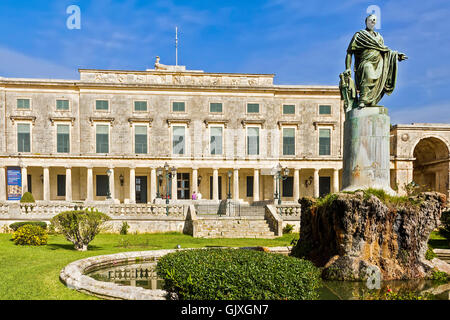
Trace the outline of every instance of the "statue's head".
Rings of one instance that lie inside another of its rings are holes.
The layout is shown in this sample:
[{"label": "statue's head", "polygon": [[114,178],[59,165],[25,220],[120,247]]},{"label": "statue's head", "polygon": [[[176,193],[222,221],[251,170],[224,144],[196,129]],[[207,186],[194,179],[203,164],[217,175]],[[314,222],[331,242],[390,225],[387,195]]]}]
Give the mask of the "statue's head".
[{"label": "statue's head", "polygon": [[377,21],[377,17],[373,14],[372,14],[367,17],[365,22],[366,24],[367,29],[370,29],[368,30],[373,31],[376,25]]}]

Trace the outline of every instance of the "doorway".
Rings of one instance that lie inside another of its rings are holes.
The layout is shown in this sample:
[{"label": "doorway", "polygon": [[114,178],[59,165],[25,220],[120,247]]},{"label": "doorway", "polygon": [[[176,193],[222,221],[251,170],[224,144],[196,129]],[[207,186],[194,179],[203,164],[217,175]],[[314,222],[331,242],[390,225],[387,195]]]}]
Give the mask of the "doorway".
[{"label": "doorway", "polygon": [[319,196],[322,197],[326,196],[327,195],[331,192],[331,177],[319,177]]},{"label": "doorway", "polygon": [[139,176],[135,178],[136,180],[135,186],[136,190],[136,203],[147,203],[147,177],[145,176]]}]

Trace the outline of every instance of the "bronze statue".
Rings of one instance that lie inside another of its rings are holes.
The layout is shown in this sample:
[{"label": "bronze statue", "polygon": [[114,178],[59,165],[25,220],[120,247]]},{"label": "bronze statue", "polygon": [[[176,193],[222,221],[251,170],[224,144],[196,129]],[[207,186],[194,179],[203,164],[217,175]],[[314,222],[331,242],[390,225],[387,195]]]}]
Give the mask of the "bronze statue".
[{"label": "bronze statue", "polygon": [[[366,29],[358,31],[353,37],[348,47],[346,59],[345,63],[346,67],[346,71],[340,75],[341,79],[340,87],[342,98],[346,106],[346,112],[354,108],[375,107],[385,94],[390,95],[394,90],[397,78],[397,67],[398,61],[402,61],[408,58],[405,54],[394,51],[385,46],[383,37],[378,32],[374,31],[377,19],[375,15],[371,15],[366,18]],[[355,58],[355,78],[354,83],[359,94],[358,98],[353,95],[351,85],[351,67],[353,54]]]}]

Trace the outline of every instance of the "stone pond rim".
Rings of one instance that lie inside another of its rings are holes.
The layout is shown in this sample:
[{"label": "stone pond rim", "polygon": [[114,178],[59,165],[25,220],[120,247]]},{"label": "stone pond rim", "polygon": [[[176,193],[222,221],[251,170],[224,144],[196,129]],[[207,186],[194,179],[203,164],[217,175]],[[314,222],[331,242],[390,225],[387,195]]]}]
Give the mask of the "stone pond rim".
[{"label": "stone pond rim", "polygon": [[302,236],[292,251],[293,256],[306,258],[312,261],[317,267],[323,267],[322,277],[327,280],[344,280],[363,281],[367,280],[369,268],[379,270],[383,280],[417,279],[429,277],[436,267],[432,262],[425,259],[425,255],[428,248],[428,240],[432,231],[439,226],[441,213],[446,206],[446,196],[436,192],[426,192],[394,205],[390,203],[384,203],[378,198],[373,195],[365,196],[363,192],[357,192],[353,194],[343,193],[336,194],[326,203],[321,205],[313,198],[302,198],[300,202],[302,207],[300,232]]}]

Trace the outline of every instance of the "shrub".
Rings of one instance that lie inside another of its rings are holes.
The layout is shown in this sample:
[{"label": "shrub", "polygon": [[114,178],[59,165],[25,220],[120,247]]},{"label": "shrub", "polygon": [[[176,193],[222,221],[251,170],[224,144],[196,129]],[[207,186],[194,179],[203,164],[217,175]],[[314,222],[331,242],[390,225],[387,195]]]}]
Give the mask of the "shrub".
[{"label": "shrub", "polygon": [[47,244],[48,236],[46,231],[42,228],[36,225],[25,224],[16,230],[13,234],[12,239],[16,245],[25,245],[38,246]]},{"label": "shrub", "polygon": [[433,260],[435,257],[436,259],[436,255],[433,250],[433,249],[429,244],[428,247],[427,251],[425,255],[426,260],[432,261],[430,260]]},{"label": "shrub", "polygon": [[434,282],[438,284],[444,284],[450,281],[450,277],[446,272],[438,271],[433,271],[433,272],[430,279]]},{"label": "shrub", "polygon": [[23,194],[21,199],[20,202],[21,203],[35,203],[35,200],[33,196],[30,192],[27,192]]},{"label": "shrub", "polygon": [[181,300],[291,300],[313,300],[318,298],[317,290],[321,283],[319,270],[309,261],[286,256],[258,251],[238,249],[200,249],[180,251],[166,255],[159,260],[156,270],[159,276],[165,280],[164,289],[168,291],[170,295],[176,294]]},{"label": "shrub", "polygon": [[14,231],[16,231],[21,227],[25,225],[29,225],[38,226],[45,230],[47,229],[47,224],[46,222],[29,221],[25,222],[17,222],[10,225],[8,227]]},{"label": "shrub", "polygon": [[122,224],[122,226],[120,232],[121,235],[126,235],[128,234],[128,230],[130,227],[126,221],[125,220]]},{"label": "shrub", "polygon": [[63,234],[67,240],[72,242],[76,250],[81,251],[87,251],[88,245],[100,231],[101,224],[111,219],[107,215],[96,210],[83,210],[81,211],[69,211],[63,212],[52,218],[51,222],[55,229]]},{"label": "shrub", "polygon": [[292,233],[292,232],[294,228],[294,226],[290,224],[287,224],[283,229],[283,234],[288,234]]}]

